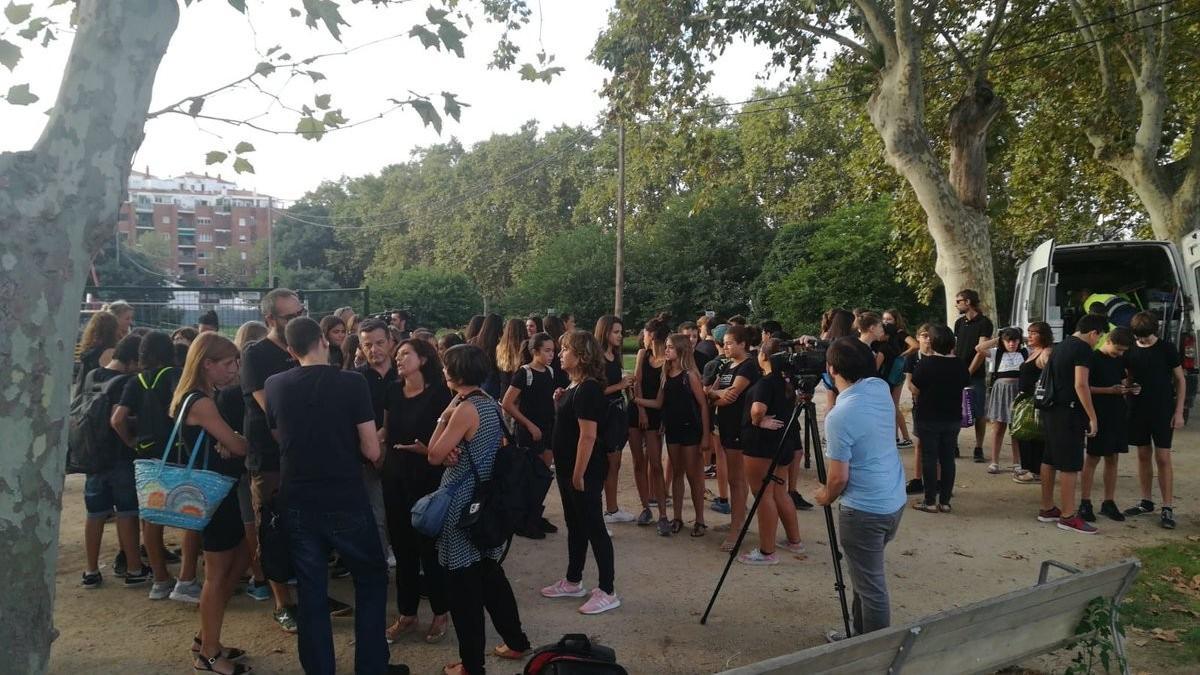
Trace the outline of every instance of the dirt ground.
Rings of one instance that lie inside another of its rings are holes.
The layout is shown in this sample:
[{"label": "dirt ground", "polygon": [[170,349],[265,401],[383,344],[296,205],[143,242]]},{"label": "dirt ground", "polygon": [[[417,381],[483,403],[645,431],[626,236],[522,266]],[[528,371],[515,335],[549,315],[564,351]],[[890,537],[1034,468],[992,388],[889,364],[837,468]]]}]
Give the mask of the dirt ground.
[{"label": "dirt ground", "polygon": [[[620,662],[632,673],[708,673],[817,645],[825,630],[841,625],[830,554],[821,510],[800,513],[800,524],[810,552],[804,561],[789,555],[776,567],[754,568],[734,564],[707,626],[698,622],[727,557],[718,550],[722,532],[695,539],[682,535],[667,539],[632,524],[613,525],[621,609],[590,618],[576,613],[577,600],[543,600],[537,589],[564,574],[566,561],[565,532],[537,542],[520,539],[504,566],[515,590],[526,631],[535,645],[553,642],[566,632],[582,632],[615,649]],[[1075,535],[1035,521],[1038,487],[1014,484],[1008,475],[989,475],[969,459],[972,440],[963,434],[953,515],[906,511],[896,540],[888,548],[887,573],[896,624],[1035,584],[1039,562],[1050,558],[1085,568],[1126,557],[1131,549],[1200,533],[1198,433],[1195,422],[1176,436],[1176,532],[1161,530],[1155,518],[1132,519],[1119,525],[1101,517],[1099,536]],[[77,585],[84,564],[82,476],[70,476],[66,483],[58,562],[55,624],[61,634],[53,646],[51,673],[129,672],[150,674],[190,672],[189,643],[198,626],[197,607],[170,601],[149,602],[146,588],[124,589],[108,567],[117,549],[114,527],[107,527],[101,557],[105,583],[98,590],[84,590]],[[224,626],[223,643],[247,649],[256,673],[299,673],[294,638],[281,632],[270,617],[271,602],[257,602],[239,593],[230,603]],[[427,645],[411,635],[391,648],[393,662],[407,662],[415,673],[440,673],[443,664],[459,660],[452,630],[441,645]],[[353,619],[334,619],[335,643],[341,672],[353,672]],[[1165,665],[1158,654],[1130,645],[1132,671],[1150,673],[1195,672],[1187,668]],[[1126,507],[1138,497],[1132,459],[1126,456],[1118,486],[1118,504]],[[638,501],[626,457],[619,498],[623,508],[632,512]],[[1023,666],[1062,672],[1065,656],[1040,658]],[[331,594],[348,602],[354,598],[350,580],[331,581]],[[489,657],[490,671],[507,674],[521,670],[514,664]],[[561,508],[553,490],[547,502],[549,519],[561,525]],[[800,490],[810,496],[816,486],[815,471],[805,471]],[[705,514],[711,528],[729,519],[710,511]],[[584,585],[595,584],[595,566],[589,559]],[[757,544],[752,529],[744,548]],[[911,452],[904,452],[906,469],[911,471]],[[429,621],[428,607],[422,606],[422,623]],[[499,642],[490,628],[489,645]],[[689,501],[683,518],[692,519]]]}]

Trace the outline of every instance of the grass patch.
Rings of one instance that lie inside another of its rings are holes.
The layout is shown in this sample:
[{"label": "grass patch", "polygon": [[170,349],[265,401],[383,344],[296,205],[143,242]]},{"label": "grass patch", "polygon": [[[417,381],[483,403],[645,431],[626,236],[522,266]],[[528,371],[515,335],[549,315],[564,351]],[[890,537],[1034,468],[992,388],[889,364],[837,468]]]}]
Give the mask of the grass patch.
[{"label": "grass patch", "polygon": [[1144,564],[1121,608],[1121,619],[1125,627],[1128,641],[1138,646],[1144,646],[1167,659],[1181,664],[1200,663],[1200,537],[1192,536],[1187,540],[1159,546],[1136,549],[1135,554]]}]

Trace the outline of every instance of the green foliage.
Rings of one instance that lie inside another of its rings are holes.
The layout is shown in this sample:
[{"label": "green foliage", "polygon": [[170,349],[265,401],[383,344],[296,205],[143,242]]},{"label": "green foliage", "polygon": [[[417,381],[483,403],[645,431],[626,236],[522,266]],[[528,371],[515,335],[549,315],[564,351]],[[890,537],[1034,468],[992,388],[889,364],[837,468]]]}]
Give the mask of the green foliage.
[{"label": "green foliage", "polygon": [[[93,259],[92,264],[101,286],[137,286],[158,287],[165,286],[169,279],[160,269],[160,264],[148,256],[121,243],[120,259],[118,263],[116,239],[110,239]],[[90,273],[86,279],[86,287],[94,287],[93,278]]]},{"label": "green foliage", "polygon": [[1124,629],[1118,621],[1117,626],[1120,636],[1112,635],[1112,616],[1115,609],[1110,600],[1098,596],[1089,603],[1080,622],[1075,631],[1077,636],[1086,636],[1071,644],[1068,648],[1077,650],[1064,675],[1089,675],[1094,672],[1097,660],[1105,673],[1111,672],[1114,665],[1117,672],[1124,672],[1128,665],[1116,653],[1115,640],[1124,638]]},{"label": "green foliage", "polygon": [[1200,661],[1200,590],[1197,578],[1200,574],[1200,541],[1180,538],[1161,545],[1138,548],[1132,553],[1144,564],[1120,609],[1121,620],[1139,640],[1139,647],[1143,638],[1147,641],[1146,649],[1157,658],[1151,660],[1177,663],[1187,669]]},{"label": "green foliage", "polygon": [[372,304],[380,306],[406,308],[413,312],[422,326],[434,329],[461,326],[482,309],[482,301],[478,292],[467,276],[461,273],[426,267],[375,272],[366,280],[371,290]]},{"label": "green foliage", "polygon": [[918,303],[912,291],[895,278],[894,268],[886,244],[891,230],[888,215],[890,203],[887,199],[844,207],[825,218],[814,221],[785,225],[779,233],[754,288],[762,306],[756,305],[756,317],[778,319],[786,328],[798,332],[814,332],[822,312],[832,307],[865,306],[881,310],[894,307],[912,319],[930,314],[929,308]]},{"label": "green foliage", "polygon": [[573,312],[580,317],[579,326],[588,326],[587,320],[612,312],[614,289],[614,266],[615,236],[596,225],[584,225],[564,232],[554,237],[531,261],[505,298],[503,308],[507,314],[517,316],[533,313],[543,314],[550,308]]}]

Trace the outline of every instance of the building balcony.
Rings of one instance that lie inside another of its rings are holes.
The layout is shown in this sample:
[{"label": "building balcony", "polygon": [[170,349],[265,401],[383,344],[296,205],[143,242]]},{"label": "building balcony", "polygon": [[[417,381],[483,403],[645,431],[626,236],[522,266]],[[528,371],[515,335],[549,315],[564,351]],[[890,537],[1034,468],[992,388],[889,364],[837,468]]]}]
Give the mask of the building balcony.
[{"label": "building balcony", "polygon": [[196,245],[193,243],[189,243],[179,242],[177,245],[178,248],[183,249],[195,249]]}]

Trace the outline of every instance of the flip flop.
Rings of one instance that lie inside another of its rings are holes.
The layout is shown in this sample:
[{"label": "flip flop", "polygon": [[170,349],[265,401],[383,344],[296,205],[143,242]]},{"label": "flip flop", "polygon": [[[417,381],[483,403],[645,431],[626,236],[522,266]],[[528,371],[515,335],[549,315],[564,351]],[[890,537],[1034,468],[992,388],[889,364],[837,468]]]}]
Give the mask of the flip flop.
[{"label": "flip flop", "polygon": [[693,537],[702,537],[706,535],[707,525],[703,523],[696,523],[693,527],[690,536]]},{"label": "flip flop", "polygon": [[682,529],[684,525],[683,520],[676,519],[671,521],[671,532],[674,534],[678,534]]},{"label": "flip flop", "polygon": [[721,552],[729,552],[733,551],[736,541],[730,541],[726,540],[721,543],[720,548]]},{"label": "flip flop", "polygon": [[449,622],[448,616],[442,621],[440,627],[435,630],[438,625],[437,621],[439,617],[435,617],[430,625],[429,629],[424,637],[424,641],[430,644],[434,644],[442,641],[446,635]]},{"label": "flip flop", "polygon": [[938,513],[938,506],[931,504],[926,504],[922,501],[918,501],[913,503],[912,508],[923,512],[930,513]]}]

